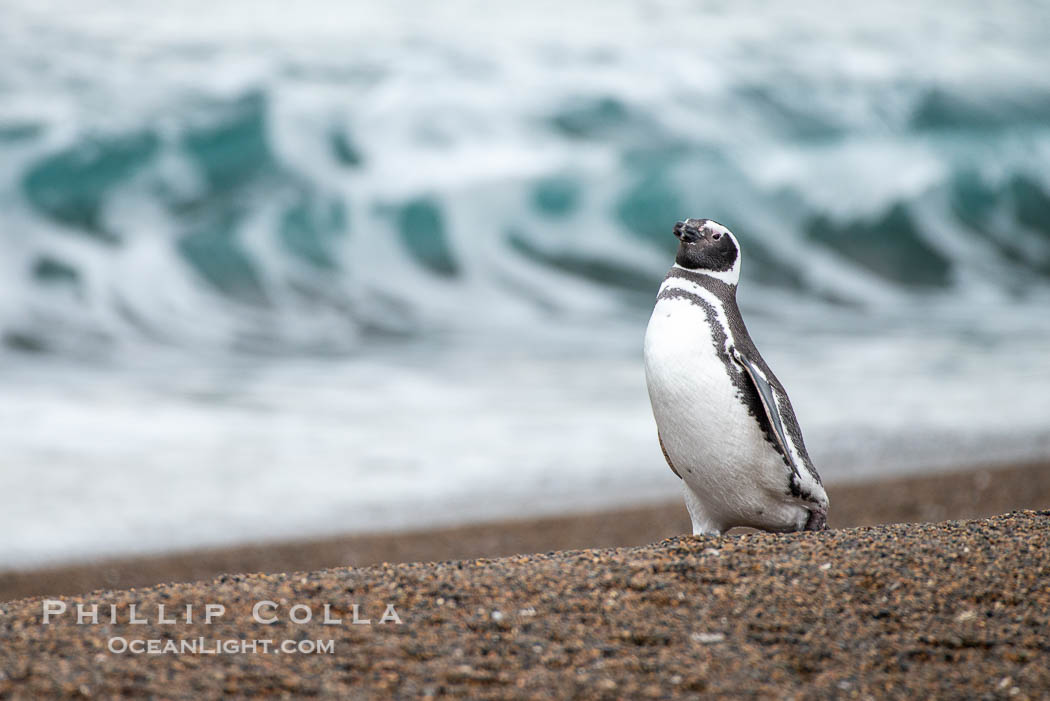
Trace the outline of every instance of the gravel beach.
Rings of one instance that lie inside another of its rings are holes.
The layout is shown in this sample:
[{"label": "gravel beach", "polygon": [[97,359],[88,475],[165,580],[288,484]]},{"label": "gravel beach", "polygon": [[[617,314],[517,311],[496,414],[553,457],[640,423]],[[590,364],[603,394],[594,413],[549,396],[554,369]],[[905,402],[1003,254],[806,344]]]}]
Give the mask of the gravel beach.
[{"label": "gravel beach", "polygon": [[[226,694],[367,698],[437,696],[477,698],[670,698],[674,697],[1045,698],[1050,692],[1050,511],[1026,511],[980,520],[867,527],[788,535],[753,533],[712,538],[676,537],[647,546],[560,552],[495,559],[337,569],[295,574],[224,576],[210,582],[164,585],[141,590],[105,591],[62,600],[68,610],[42,625],[43,599],[27,599],[0,606],[0,696],[205,698]],[[159,645],[196,640],[332,641],[332,653],[133,654],[113,651],[113,641],[157,640]],[[101,623],[76,625],[76,604],[98,604]],[[206,626],[199,620],[206,604],[222,604],[224,613]],[[251,611],[265,601],[264,617],[276,623],[256,623]],[[402,623],[378,621],[391,606]],[[352,624],[354,604],[371,625]],[[324,605],[340,624],[323,624]],[[183,622],[185,606],[193,606],[193,623]]]},{"label": "gravel beach", "polygon": [[[494,557],[556,550],[643,545],[691,531],[683,500],[675,499],[665,503],[562,516],[438,528],[422,531],[364,534],[281,543],[260,543],[233,547],[76,563],[29,571],[0,571],[0,602],[36,595],[78,594],[98,589],[124,589],[166,582],[204,580],[229,572],[287,572],[384,563]],[[973,519],[1021,509],[1050,509],[1050,464],[1032,463],[832,485],[828,487],[832,502],[829,522],[832,528],[904,522],[934,522],[949,519]]]}]

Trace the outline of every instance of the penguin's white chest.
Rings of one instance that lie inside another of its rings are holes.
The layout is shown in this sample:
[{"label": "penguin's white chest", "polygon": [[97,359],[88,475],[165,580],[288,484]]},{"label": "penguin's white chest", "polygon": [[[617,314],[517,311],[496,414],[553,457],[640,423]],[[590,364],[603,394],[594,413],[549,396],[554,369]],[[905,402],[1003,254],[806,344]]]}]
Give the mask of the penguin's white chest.
[{"label": "penguin's white chest", "polygon": [[755,417],[751,415],[729,373],[741,371],[732,364],[728,368],[722,356],[726,335],[718,319],[709,320],[704,308],[685,298],[659,299],[647,328],[644,348],[646,377],[653,410],[662,443],[670,460],[718,530],[736,525],[755,525],[778,528],[793,525],[801,512],[786,496],[788,467],[766,440]]},{"label": "penguin's white chest", "polygon": [[[746,413],[740,414],[743,406],[736,397],[737,390],[728,376],[726,366],[716,351],[716,338],[704,309],[685,299],[662,299],[657,303],[647,329],[644,348],[646,377],[654,413],[665,447],[670,449],[672,442],[680,449],[686,448],[683,438],[687,435],[715,438],[732,434]],[[721,440],[704,441],[696,440],[692,457],[698,459],[724,457],[733,446],[724,444]]]}]

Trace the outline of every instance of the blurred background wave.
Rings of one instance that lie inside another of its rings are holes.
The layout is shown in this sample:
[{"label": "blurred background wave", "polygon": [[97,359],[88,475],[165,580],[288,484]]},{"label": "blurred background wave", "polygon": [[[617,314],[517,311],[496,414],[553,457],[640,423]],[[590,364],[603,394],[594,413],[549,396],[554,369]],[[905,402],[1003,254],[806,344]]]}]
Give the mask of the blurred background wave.
[{"label": "blurred background wave", "polygon": [[1040,3],[885,4],[845,11],[833,3],[687,2],[548,3],[494,7],[478,2],[384,4],[216,2],[0,4],[0,435],[4,489],[0,490],[0,566],[127,552],[539,513],[665,498],[678,490],[657,449],[640,364],[640,341],[657,286],[673,258],[672,223],[688,216],[715,218],[737,232],[744,254],[740,301],[757,342],[792,393],[812,452],[826,480],[1050,456],[1050,12]]}]

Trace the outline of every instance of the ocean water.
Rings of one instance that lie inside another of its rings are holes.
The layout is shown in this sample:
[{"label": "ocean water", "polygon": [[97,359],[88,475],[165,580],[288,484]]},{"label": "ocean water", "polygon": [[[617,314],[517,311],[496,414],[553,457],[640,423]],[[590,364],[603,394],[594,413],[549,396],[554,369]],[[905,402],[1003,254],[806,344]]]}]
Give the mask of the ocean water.
[{"label": "ocean water", "polygon": [[673,257],[672,224],[686,216],[712,217],[734,229],[744,249],[740,302],[755,340],[791,393],[811,451],[826,482],[1050,456],[1050,11],[1041,3],[888,3],[845,11],[834,3],[696,2],[532,3],[518,7],[414,0],[370,6],[330,2],[86,2],[0,3],[0,568],[98,556],[559,512],[668,498],[679,489],[657,447],[641,370],[640,343],[657,286]]}]

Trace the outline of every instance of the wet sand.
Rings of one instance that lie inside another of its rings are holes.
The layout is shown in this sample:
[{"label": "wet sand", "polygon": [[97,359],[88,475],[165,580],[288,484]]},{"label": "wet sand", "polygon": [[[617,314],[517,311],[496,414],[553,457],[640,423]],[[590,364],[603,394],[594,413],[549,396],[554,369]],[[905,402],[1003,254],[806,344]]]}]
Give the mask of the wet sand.
[{"label": "wet sand", "polygon": [[[880,526],[788,535],[753,533],[716,538],[684,536],[634,548],[581,550],[487,560],[389,565],[276,575],[229,575],[210,582],[164,585],[143,590],[98,592],[64,602],[71,612],[78,603],[100,605],[104,621],[112,604],[117,622],[78,625],[70,612],[42,625],[42,601],[36,598],[0,605],[0,697],[107,697],[214,698],[221,695],[353,698],[979,698],[1045,699],[1050,691],[1050,511],[1026,511],[984,520]],[[230,654],[136,654],[116,652],[134,641],[156,641],[158,651],[200,639],[207,649],[234,649]],[[260,639],[286,651],[332,644],[331,652],[294,654],[260,651]],[[199,620],[205,603],[222,603],[224,613],[206,626]],[[268,600],[274,604],[261,612],[272,624],[253,621],[252,608]],[[193,623],[180,622],[187,604],[197,612]],[[354,604],[370,625],[352,624]],[[379,622],[390,605],[400,621]],[[130,603],[145,622],[131,626]],[[339,624],[324,625],[324,604]],[[160,604],[176,622],[161,623]]]},{"label": "wet sand", "polygon": [[[662,504],[592,513],[411,532],[370,534],[285,543],[270,543],[151,556],[115,559],[25,572],[0,572],[0,602],[35,595],[79,594],[97,589],[124,589],[166,582],[203,580],[231,572],[286,572],[389,563],[491,557],[560,550],[642,545],[689,532],[689,522],[681,499]],[[1050,509],[1050,464],[1038,463],[850,484],[830,484],[828,489],[832,502],[830,524],[832,528],[903,522],[923,522],[984,517],[1017,509]]]}]

